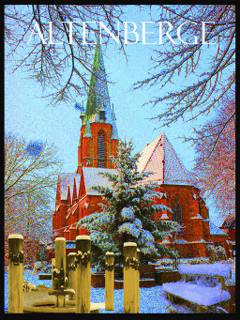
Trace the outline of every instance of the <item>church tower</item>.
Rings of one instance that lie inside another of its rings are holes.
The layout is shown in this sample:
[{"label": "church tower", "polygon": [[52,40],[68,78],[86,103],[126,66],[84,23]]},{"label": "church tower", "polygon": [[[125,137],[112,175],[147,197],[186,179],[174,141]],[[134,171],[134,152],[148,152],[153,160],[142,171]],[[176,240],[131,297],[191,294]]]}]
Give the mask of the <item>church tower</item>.
[{"label": "church tower", "polygon": [[114,168],[111,158],[113,156],[115,157],[117,153],[118,135],[116,124],[116,120],[113,105],[111,107],[108,89],[107,80],[101,47],[98,40],[95,51],[91,77],[85,111],[81,113],[80,117],[82,121],[82,126],[80,132],[80,139],[78,149],[78,162],[77,173],[82,174],[82,167],[91,167]]}]

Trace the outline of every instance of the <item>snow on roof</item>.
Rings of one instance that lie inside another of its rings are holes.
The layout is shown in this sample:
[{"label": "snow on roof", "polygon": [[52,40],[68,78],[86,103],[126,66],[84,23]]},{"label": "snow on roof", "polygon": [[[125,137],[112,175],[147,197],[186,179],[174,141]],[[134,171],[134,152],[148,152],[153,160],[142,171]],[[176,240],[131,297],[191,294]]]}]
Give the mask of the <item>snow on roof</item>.
[{"label": "snow on roof", "polygon": [[230,277],[231,272],[231,268],[229,265],[221,263],[216,263],[212,264],[198,264],[194,265],[186,264],[179,264],[178,269],[179,273],[182,274],[196,274],[201,275],[218,276],[222,276],[228,278]]},{"label": "snow on roof", "polygon": [[162,184],[193,185],[193,182],[190,175],[179,158],[171,144],[164,133],[161,133],[156,139],[149,144],[140,152],[140,156],[138,162],[138,170],[141,172],[152,172],[153,174],[146,179],[151,180],[158,181]]},{"label": "snow on roof", "polygon": [[175,295],[192,302],[200,305],[209,306],[217,304],[223,301],[230,300],[231,296],[229,292],[225,290],[221,290],[218,286],[214,287],[209,287],[197,284],[188,283],[184,282],[176,282],[172,283],[164,283],[163,286],[163,290],[167,292]]},{"label": "snow on roof", "polygon": [[160,219],[169,219],[168,215],[165,213],[163,214],[162,215]]},{"label": "snow on roof", "polygon": [[198,213],[197,216],[194,216],[189,219],[203,219],[203,216],[202,218],[201,214]]},{"label": "snow on roof", "polygon": [[226,233],[219,228],[213,223],[210,221],[209,220],[210,234],[213,235],[226,235]]},{"label": "snow on roof", "polygon": [[76,183],[77,189],[80,184],[80,175],[77,173],[65,173],[60,176],[61,184],[61,198],[62,200],[66,200],[67,198],[67,193],[68,185],[70,185],[71,190],[71,194],[73,189],[74,178],[76,179]]},{"label": "snow on roof", "polygon": [[165,135],[163,135],[164,137],[164,183],[167,184],[188,184],[186,185],[192,184],[192,180],[190,176],[176,152],[171,144]]},{"label": "snow on roof", "polygon": [[158,136],[156,139],[149,144],[148,143],[140,153],[140,157],[138,161],[138,170],[140,171],[144,171],[146,167],[146,166],[150,159],[150,154],[151,156],[153,152],[156,147],[156,146],[161,138],[161,136]]},{"label": "snow on roof", "polygon": [[222,228],[235,228],[236,224],[236,219],[234,214],[229,214],[225,219],[222,225]]},{"label": "snow on roof", "polygon": [[89,195],[99,195],[99,194],[95,189],[94,191],[93,186],[111,187],[111,184],[107,177],[102,176],[101,173],[104,173],[117,174],[117,170],[115,169],[96,168],[92,167],[83,167],[83,174],[85,183],[86,193]]}]

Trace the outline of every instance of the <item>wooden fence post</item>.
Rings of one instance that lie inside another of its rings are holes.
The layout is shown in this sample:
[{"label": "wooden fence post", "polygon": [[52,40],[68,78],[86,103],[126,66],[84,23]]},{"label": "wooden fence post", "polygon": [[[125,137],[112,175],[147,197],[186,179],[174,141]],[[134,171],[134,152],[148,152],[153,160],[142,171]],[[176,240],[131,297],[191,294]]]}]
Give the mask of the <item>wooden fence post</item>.
[{"label": "wooden fence post", "polygon": [[59,270],[63,267],[64,274],[64,278],[65,280],[66,272],[66,241],[64,237],[57,237],[55,240],[55,267]]},{"label": "wooden fence post", "polygon": [[53,271],[56,266],[55,265],[55,258],[52,258],[51,262],[52,260],[52,289],[54,289],[54,282]]},{"label": "wooden fence post", "polygon": [[140,258],[141,252],[140,254],[140,249],[137,248],[137,256],[138,264],[137,275],[136,285],[137,291],[136,289],[137,293],[137,313],[141,312],[140,311]]},{"label": "wooden fence post", "polygon": [[107,252],[105,258],[105,309],[108,310],[114,310],[114,253],[112,252]]},{"label": "wooden fence post", "polygon": [[[68,287],[72,289],[74,289],[75,293],[75,298],[76,296],[77,278],[76,273],[76,266],[75,262],[76,258],[76,253],[74,252],[70,252],[68,255],[67,259],[68,265]],[[73,299],[73,296],[72,297]]]},{"label": "wooden fence post", "polygon": [[[59,237],[55,238],[55,266],[58,276],[59,274],[59,278],[56,283],[55,279],[54,281],[54,289],[58,289],[62,286],[65,287],[66,269],[66,241],[64,237]],[[58,306],[62,308],[65,304],[65,296],[63,295],[59,295],[57,300],[58,302]],[[53,273],[53,277],[54,279],[54,275]]]},{"label": "wooden fence post", "polygon": [[91,241],[89,236],[85,235],[81,235],[76,237],[76,250],[77,248],[76,260],[77,270],[76,268],[77,279],[76,302],[76,313],[90,313],[90,298],[91,276]]},{"label": "wooden fence post", "polygon": [[9,252],[8,256],[9,258],[8,281],[8,313],[23,313],[23,236],[19,234],[10,234],[8,238],[8,248]]},{"label": "wooden fence post", "polygon": [[138,266],[137,261],[137,247],[136,243],[132,242],[125,242],[124,245],[123,249],[124,261],[124,270],[123,274],[124,278],[124,312],[127,313],[135,313],[137,312],[137,308],[136,279],[137,275],[136,274]]}]

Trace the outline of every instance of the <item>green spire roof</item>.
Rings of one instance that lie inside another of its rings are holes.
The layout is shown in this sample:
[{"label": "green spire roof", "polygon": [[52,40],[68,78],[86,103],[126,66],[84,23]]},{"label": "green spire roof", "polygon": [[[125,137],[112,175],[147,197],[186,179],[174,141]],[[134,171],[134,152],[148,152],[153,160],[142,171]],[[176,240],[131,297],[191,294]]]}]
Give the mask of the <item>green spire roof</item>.
[{"label": "green spire roof", "polygon": [[[85,134],[88,136],[91,135],[90,123],[95,122],[103,122],[111,124],[113,126],[112,139],[118,139],[117,127],[116,127],[114,110],[111,107],[109,94],[108,89],[107,80],[101,47],[99,39],[98,39],[95,50],[92,71],[87,99],[86,108],[84,114],[82,113],[83,119],[82,117],[83,123],[87,125]],[[105,111],[104,120],[100,119],[99,115],[99,111]]]},{"label": "green spire roof", "polygon": [[111,114],[110,100],[108,91],[107,80],[104,64],[102,53],[101,46],[98,39],[95,51],[93,64],[92,68],[92,72],[93,72],[91,76],[88,94],[86,106],[86,110],[85,114],[87,119],[96,114],[100,110],[104,110],[107,117],[107,113]]}]

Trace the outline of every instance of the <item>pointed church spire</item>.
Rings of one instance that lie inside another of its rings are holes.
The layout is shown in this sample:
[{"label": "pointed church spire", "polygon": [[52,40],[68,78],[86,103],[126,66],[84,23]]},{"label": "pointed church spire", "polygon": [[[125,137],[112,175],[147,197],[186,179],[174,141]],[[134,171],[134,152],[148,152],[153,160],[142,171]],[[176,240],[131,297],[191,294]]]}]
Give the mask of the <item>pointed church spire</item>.
[{"label": "pointed church spire", "polygon": [[75,200],[77,200],[77,192],[76,179],[74,178],[73,194],[72,198],[74,203]]},{"label": "pointed church spire", "polygon": [[116,118],[114,110],[114,106],[112,103],[112,130],[111,139],[119,140],[117,139],[119,139],[118,132],[116,124]]},{"label": "pointed church spire", "polygon": [[58,174],[58,179],[56,191],[56,201],[55,203],[57,207],[60,203],[61,201],[61,182],[60,177]]},{"label": "pointed church spire", "polygon": [[100,43],[99,38],[98,38],[95,50],[94,59],[92,68],[92,72],[93,72],[91,76],[88,94],[85,115],[84,120],[86,121],[91,119],[91,122],[96,122],[98,119],[98,113],[103,110],[104,114],[104,118],[106,123],[111,123],[111,108],[109,95],[107,81],[107,76],[105,70],[103,58],[102,51]]},{"label": "pointed church spire", "polygon": [[102,52],[99,40],[98,41],[95,50],[94,59],[89,87],[89,89],[85,111],[81,113],[80,117],[82,121],[82,127],[80,133],[80,141],[78,149],[78,167],[77,172],[81,174],[83,166],[97,167],[104,166],[108,168],[112,168],[113,164],[111,160],[112,156],[116,157],[117,155],[118,135],[116,123],[116,119],[113,108],[111,107],[106,74],[104,65]]},{"label": "pointed church spire", "polygon": [[67,205],[71,205],[71,196],[70,185],[68,185],[67,198]]}]

